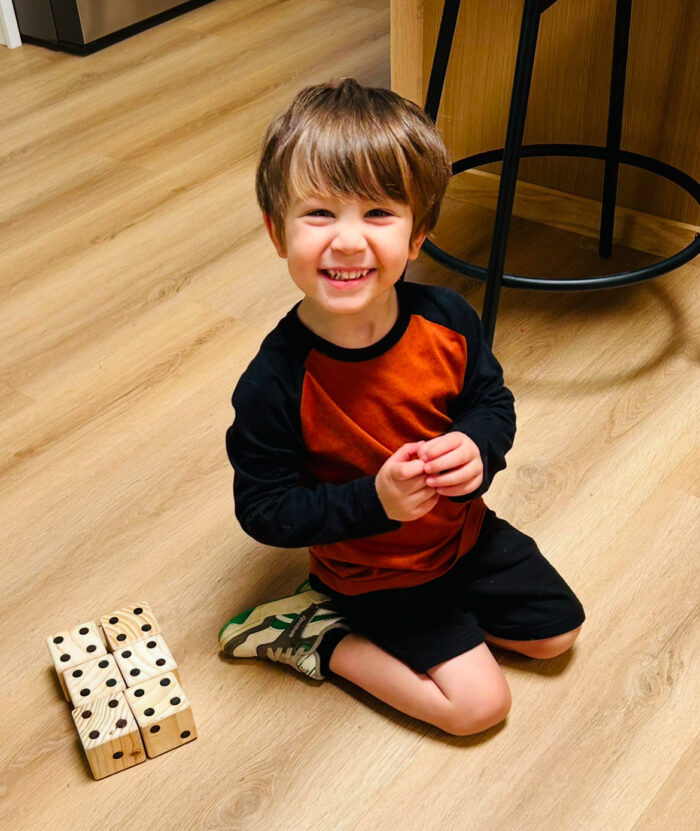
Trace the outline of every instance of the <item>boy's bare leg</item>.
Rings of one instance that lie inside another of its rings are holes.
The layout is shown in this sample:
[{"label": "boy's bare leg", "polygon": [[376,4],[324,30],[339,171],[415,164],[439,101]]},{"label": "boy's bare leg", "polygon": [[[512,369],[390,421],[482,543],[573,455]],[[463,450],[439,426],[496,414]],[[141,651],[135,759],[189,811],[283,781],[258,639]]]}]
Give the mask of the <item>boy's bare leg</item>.
[{"label": "boy's bare leg", "polygon": [[468,735],[480,732],[502,721],[509,711],[511,702],[510,690],[498,665],[486,644],[482,644],[421,674],[415,672],[405,664],[362,636],[351,632],[335,648],[330,661],[330,669],[396,709],[409,715],[427,722],[455,735]]},{"label": "boy's bare leg", "polygon": [[564,653],[571,647],[581,630],[581,625],[575,629],[554,637],[536,640],[512,640],[499,638],[484,632],[487,642],[496,646],[523,654],[536,659],[546,659],[555,657]]}]

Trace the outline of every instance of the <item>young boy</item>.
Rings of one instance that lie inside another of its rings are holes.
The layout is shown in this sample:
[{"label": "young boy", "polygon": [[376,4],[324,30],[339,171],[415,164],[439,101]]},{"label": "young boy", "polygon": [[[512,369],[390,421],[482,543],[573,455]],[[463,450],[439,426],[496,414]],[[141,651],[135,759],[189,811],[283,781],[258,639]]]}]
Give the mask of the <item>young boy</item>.
[{"label": "young boy", "polygon": [[484,341],[477,314],[455,291],[402,282],[403,271],[435,224],[450,174],[447,152],[432,123],[420,108],[387,90],[365,88],[353,80],[304,89],[267,132],[257,177],[257,193],[268,234],[304,297],[268,335],[234,391],[235,420],[227,435],[227,450],[233,467],[236,514],[244,530],[263,544],[310,549],[310,578],[295,594],[235,616],[219,633],[221,649],[230,656],[259,656],[282,662],[317,680],[334,672],[403,712],[457,735],[474,734],[502,721],[510,709],[510,689],[486,642],[539,659],[559,655],[571,646],[585,617],[579,601],[532,541],[486,508],[482,498],[512,444],[515,428],[512,394],[504,386],[501,368]]}]

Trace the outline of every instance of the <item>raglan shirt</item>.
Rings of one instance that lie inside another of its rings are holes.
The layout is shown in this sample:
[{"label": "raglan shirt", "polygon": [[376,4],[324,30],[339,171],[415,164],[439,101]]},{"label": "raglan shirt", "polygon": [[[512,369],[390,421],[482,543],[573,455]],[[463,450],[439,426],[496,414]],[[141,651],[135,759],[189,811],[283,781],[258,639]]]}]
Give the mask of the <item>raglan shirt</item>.
[{"label": "raglan shirt", "polygon": [[[310,571],[334,590],[349,596],[375,590],[418,585],[444,574],[475,545],[486,509],[481,496],[502,467],[516,431],[513,397],[504,385],[501,367],[484,341],[478,316],[459,294],[447,289],[401,282],[396,286],[399,304],[398,320],[384,338],[367,348],[346,349],[326,341],[302,325],[295,306],[263,342],[258,353],[239,380],[232,399],[236,417],[226,436],[227,452],[234,470],[235,513],[243,529],[259,542],[279,547],[309,547]],[[405,443],[426,440],[450,431],[462,431],[478,445],[484,467],[484,481],[477,491],[459,499],[442,496],[429,514],[404,524],[388,518],[376,493],[375,476],[385,461]]]}]

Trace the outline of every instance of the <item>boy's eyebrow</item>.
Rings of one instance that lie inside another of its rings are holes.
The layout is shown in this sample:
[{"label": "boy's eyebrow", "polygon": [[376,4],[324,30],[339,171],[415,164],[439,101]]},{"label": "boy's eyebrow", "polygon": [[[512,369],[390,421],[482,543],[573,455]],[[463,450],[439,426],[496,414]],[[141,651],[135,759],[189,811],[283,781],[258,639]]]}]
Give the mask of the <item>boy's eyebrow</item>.
[{"label": "boy's eyebrow", "polygon": [[312,210],[329,209],[329,205],[318,198],[310,198],[306,199],[301,199],[294,202],[290,205],[290,208],[303,213]]}]

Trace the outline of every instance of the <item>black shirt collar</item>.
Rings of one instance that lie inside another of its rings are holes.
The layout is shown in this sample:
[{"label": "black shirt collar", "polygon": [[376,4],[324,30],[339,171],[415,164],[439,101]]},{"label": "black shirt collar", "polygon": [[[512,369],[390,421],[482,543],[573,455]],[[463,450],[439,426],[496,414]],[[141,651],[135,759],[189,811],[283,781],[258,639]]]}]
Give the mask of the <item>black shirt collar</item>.
[{"label": "black shirt collar", "polygon": [[296,304],[287,316],[286,321],[288,333],[300,345],[304,345],[306,351],[315,350],[336,360],[351,362],[360,362],[375,358],[390,350],[401,338],[409,324],[411,316],[405,289],[405,283],[399,282],[396,287],[399,310],[397,319],[390,331],[377,342],[366,347],[356,348],[348,348],[339,346],[324,339],[307,328],[300,320],[297,313],[300,303]]}]

